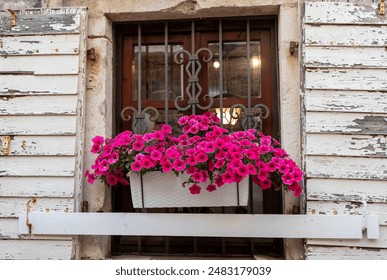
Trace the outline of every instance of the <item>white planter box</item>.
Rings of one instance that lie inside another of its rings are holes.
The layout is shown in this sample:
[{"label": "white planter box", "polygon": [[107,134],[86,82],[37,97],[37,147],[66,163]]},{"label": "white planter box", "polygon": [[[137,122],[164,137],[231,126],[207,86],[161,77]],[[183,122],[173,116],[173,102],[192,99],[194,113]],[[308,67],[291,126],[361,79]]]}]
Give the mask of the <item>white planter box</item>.
[{"label": "white planter box", "polygon": [[[181,175],[177,176],[173,173],[151,172],[143,175],[143,181],[144,207],[142,204],[141,177],[138,173],[133,173],[129,175],[133,206],[135,208],[156,208],[179,207],[193,207],[238,206],[238,191],[237,184],[226,184],[219,188],[213,192],[209,192],[205,189],[208,184],[199,184],[202,188],[201,193],[196,195],[191,194],[188,187],[183,188],[182,183],[187,181],[188,175]],[[248,201],[248,176],[239,183],[239,206],[246,206]]]}]

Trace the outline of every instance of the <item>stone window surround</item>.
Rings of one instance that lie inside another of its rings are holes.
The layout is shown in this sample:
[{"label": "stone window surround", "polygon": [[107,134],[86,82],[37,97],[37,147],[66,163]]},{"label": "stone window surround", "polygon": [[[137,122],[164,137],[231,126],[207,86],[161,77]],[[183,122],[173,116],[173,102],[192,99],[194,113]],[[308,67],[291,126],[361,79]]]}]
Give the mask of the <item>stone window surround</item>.
[{"label": "stone window surround", "polygon": [[[225,1],[220,7],[216,0],[201,1],[174,1],[179,3],[171,8],[152,7],[146,3],[155,3],[151,1],[140,1],[142,5],[137,4],[130,7],[113,6],[106,10],[99,10],[107,7],[89,7],[88,49],[95,48],[96,52],[96,61],[88,60],[87,71],[86,120],[86,151],[90,150],[90,139],[97,134],[104,135],[108,137],[114,134],[114,90],[115,84],[114,71],[114,39],[113,22],[154,20],[199,18],[210,17],[256,16],[273,15],[278,15],[278,72],[280,103],[281,133],[281,140],[284,147],[299,164],[301,160],[301,121],[299,87],[299,79],[300,64],[299,57],[290,55],[289,50],[290,41],[300,41],[301,31],[299,16],[300,9],[296,1],[238,1],[240,7],[236,7],[231,1]],[[86,237],[81,237],[81,258],[101,259],[109,256],[110,248],[110,237]],[[101,185],[90,187],[85,181],[84,197],[89,203],[89,211],[111,211],[111,206],[110,190]],[[286,239],[285,244],[285,259],[299,259],[303,257],[303,246],[301,240]],[[284,194],[283,212],[289,214],[293,212],[293,206],[299,206],[299,201],[290,195]],[[93,160],[93,155],[85,152],[85,167],[90,166]],[[70,0],[63,4],[74,6],[85,3],[85,1]],[[207,3],[208,8],[199,8]],[[156,5],[162,5],[161,1]]]}]

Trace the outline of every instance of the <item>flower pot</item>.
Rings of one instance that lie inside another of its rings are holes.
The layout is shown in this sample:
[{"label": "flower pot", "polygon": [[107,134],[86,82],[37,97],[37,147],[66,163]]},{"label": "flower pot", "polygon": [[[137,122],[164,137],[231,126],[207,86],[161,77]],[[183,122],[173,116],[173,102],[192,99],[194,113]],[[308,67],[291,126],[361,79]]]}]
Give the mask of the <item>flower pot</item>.
[{"label": "flower pot", "polygon": [[198,184],[202,187],[200,194],[194,195],[190,193],[188,187],[183,187],[182,183],[188,181],[188,176],[183,174],[177,176],[173,173],[151,172],[143,175],[142,182],[143,188],[141,188],[141,176],[137,173],[133,173],[129,176],[133,206],[135,208],[156,208],[179,207],[200,207],[233,206],[246,206],[248,201],[248,176],[239,183],[238,187],[236,183],[230,184],[226,184],[211,193],[206,190],[207,183]]}]

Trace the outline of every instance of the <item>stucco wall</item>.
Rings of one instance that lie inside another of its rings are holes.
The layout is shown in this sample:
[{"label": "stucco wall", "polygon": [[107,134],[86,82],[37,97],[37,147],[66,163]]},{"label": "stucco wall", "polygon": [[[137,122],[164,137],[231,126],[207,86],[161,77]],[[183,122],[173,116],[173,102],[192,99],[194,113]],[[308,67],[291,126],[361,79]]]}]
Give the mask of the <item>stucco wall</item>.
[{"label": "stucco wall", "polygon": [[[86,117],[86,151],[90,150],[90,139],[97,134],[111,137],[113,130],[113,62],[113,47],[112,22],[153,19],[184,19],[191,18],[260,15],[278,15],[278,52],[279,70],[278,68],[281,115],[281,140],[284,147],[299,164],[300,162],[300,113],[299,90],[299,64],[298,57],[289,54],[289,41],[299,41],[298,0],[225,0],[221,1],[215,0],[182,1],[178,0],[144,0],[138,1],[116,0],[42,0],[16,1],[21,5],[23,1],[25,6],[18,7],[12,3],[13,1],[6,0],[1,8],[18,8],[39,7],[80,6],[87,7],[89,16],[88,49],[92,47],[96,49],[96,61],[88,61],[87,70]],[[89,201],[89,211],[111,211],[110,190],[101,185],[95,186],[84,185],[84,199]],[[108,237],[83,237],[81,258],[104,258],[109,254],[110,244]],[[299,240],[285,240],[286,258],[300,259],[302,255],[302,245]],[[284,208],[284,213],[292,213],[294,204],[298,206],[298,201],[285,193]],[[90,166],[93,161],[93,154],[85,153],[85,166]]]}]

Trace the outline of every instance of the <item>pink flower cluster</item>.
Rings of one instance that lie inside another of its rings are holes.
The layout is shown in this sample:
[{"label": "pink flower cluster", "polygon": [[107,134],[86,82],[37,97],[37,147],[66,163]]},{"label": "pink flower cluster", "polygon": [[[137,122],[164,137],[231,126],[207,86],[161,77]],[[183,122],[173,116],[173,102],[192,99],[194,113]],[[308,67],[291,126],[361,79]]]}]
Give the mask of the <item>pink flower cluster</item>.
[{"label": "pink flower cluster", "polygon": [[299,196],[303,192],[300,183],[303,177],[303,173],[280,146],[276,140],[255,130],[241,131],[230,133],[225,129],[218,126],[219,120],[216,115],[207,112],[203,115],[182,116],[177,123],[182,126],[183,134],[177,137],[173,137],[170,125],[163,125],[161,130],[143,135],[133,134],[127,131],[120,134],[113,139],[104,139],[100,136],[94,137],[92,151],[98,155],[92,168],[94,172],[87,171],[86,175],[91,185],[98,177],[111,186],[118,184],[128,185],[127,173],[132,171],[145,173],[151,171],[185,173],[190,176],[185,185],[189,185],[189,191],[193,194],[198,194],[202,191],[198,183],[207,183],[206,191],[213,192],[225,184],[241,182],[246,176],[251,176],[253,181],[263,189],[268,189],[272,187],[293,191],[295,196]]}]

